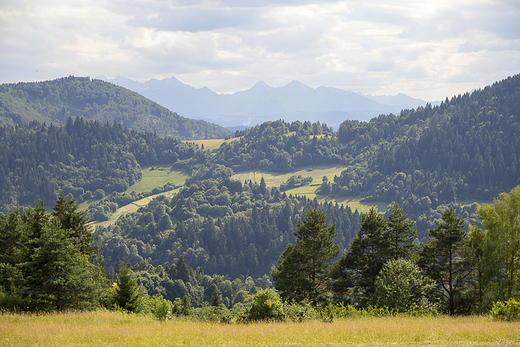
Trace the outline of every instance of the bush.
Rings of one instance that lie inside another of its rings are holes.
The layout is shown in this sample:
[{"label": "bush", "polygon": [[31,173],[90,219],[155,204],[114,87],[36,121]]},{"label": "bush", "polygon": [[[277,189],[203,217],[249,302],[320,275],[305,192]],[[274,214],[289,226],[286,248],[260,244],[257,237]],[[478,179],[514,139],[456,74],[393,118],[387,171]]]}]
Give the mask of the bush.
[{"label": "bush", "polygon": [[247,319],[252,321],[265,320],[283,320],[285,317],[283,310],[283,305],[279,295],[274,290],[270,289],[266,289],[260,291],[250,298],[252,303],[247,313]]},{"label": "bush", "polygon": [[400,312],[423,311],[435,311],[437,307],[436,297],[437,293],[434,281],[430,278],[412,261],[403,259],[389,261],[384,265],[379,274],[375,283],[375,292],[372,299],[373,306],[382,307],[386,307],[392,310]]},{"label": "bush", "polygon": [[516,320],[520,320],[520,302],[513,299],[504,302],[503,301],[495,302],[491,311],[491,315],[493,319],[497,320],[512,321]]}]

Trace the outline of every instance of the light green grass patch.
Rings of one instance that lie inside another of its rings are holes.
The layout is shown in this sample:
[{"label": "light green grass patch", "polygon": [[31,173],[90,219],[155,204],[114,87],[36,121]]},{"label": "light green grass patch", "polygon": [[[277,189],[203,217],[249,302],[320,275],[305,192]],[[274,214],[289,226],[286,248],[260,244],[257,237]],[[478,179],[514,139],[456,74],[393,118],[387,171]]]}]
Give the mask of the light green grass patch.
[{"label": "light green grass patch", "polygon": [[170,170],[170,166],[166,165],[157,165],[144,167],[141,169],[142,174],[142,179],[131,186],[125,192],[130,194],[134,190],[137,194],[151,192],[154,188],[161,187],[168,183],[171,183],[175,185],[184,185],[185,179],[189,177],[186,173],[180,170]]},{"label": "light green grass patch", "polygon": [[362,202],[363,197],[355,197],[333,196],[323,195],[315,193],[316,189],[321,185],[318,184],[310,185],[296,188],[286,191],[286,194],[299,195],[303,195],[310,199],[316,198],[320,203],[329,202],[336,203],[350,207],[353,211],[356,210],[361,213],[367,213],[370,208],[374,207],[378,213],[382,213],[386,212],[389,202]]},{"label": "light green grass patch", "polygon": [[142,206],[144,206],[148,204],[148,203],[152,200],[148,197],[141,199],[133,202],[133,204],[134,204],[141,207]]},{"label": "light green grass patch", "polygon": [[289,173],[277,173],[263,170],[255,171],[247,171],[235,174],[231,179],[239,180],[242,182],[247,179],[259,184],[263,176],[267,186],[278,186],[289,179],[292,175],[300,175],[304,177],[313,177],[313,184],[321,184],[323,176],[327,176],[330,182],[334,179],[334,176],[339,176],[343,170],[347,168],[346,166],[336,165],[316,165],[312,167],[299,168]]},{"label": "light green grass patch", "polygon": [[243,181],[250,180],[259,184],[263,177],[268,187],[279,186],[293,175],[302,175],[304,178],[309,176],[313,178],[313,182],[309,185],[287,190],[285,194],[300,195],[312,199],[317,198],[319,202],[331,202],[341,204],[348,206],[352,209],[364,213],[368,212],[371,207],[375,207],[377,211],[381,213],[387,211],[388,202],[362,202],[363,197],[337,197],[322,195],[317,195],[316,191],[322,183],[323,176],[327,177],[329,181],[333,181],[335,176],[340,176],[341,172],[347,168],[346,166],[336,165],[316,165],[312,167],[303,167],[289,173],[276,173],[262,170],[258,171],[248,171],[235,174],[232,179]]},{"label": "light green grass patch", "polygon": [[228,143],[240,139],[240,137],[236,138],[231,138],[226,140],[224,139],[217,139],[197,140],[193,140],[185,141],[183,142],[189,143],[193,143],[198,144],[200,149],[204,144],[204,150],[211,150],[219,148],[224,142]]}]

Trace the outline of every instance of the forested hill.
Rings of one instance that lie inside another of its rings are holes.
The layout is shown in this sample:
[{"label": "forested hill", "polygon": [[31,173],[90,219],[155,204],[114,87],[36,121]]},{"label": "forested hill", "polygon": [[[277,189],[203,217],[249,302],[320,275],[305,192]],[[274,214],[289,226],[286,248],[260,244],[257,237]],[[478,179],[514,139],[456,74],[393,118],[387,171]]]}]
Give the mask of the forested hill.
[{"label": "forested hill", "polygon": [[131,129],[153,132],[162,136],[172,136],[183,139],[197,139],[224,138],[229,131],[209,122],[185,118],[134,92],[107,82],[86,77],[70,77],[41,82],[30,83],[0,84],[0,124],[7,125],[24,124],[30,121],[49,122],[64,124],[68,117],[81,117],[102,122],[108,121],[110,123],[117,122]]},{"label": "forested hill", "polygon": [[44,124],[34,121],[22,126],[0,126],[0,202],[4,209],[7,205],[30,204],[42,198],[45,202],[53,202],[60,190],[77,198],[90,198],[95,190],[101,190],[103,194],[124,191],[141,178],[141,165],[168,164],[193,157],[197,152],[196,146],[171,137],[160,137],[156,134],[128,129],[117,123],[112,124],[86,121],[82,118],[68,118],[66,125]]},{"label": "forested hill", "polygon": [[[300,122],[286,123],[282,121],[268,122],[237,134],[242,136],[241,140],[222,145],[214,155],[203,159],[230,167],[235,171],[261,169],[279,172],[289,172],[300,166],[320,164],[346,164],[349,168],[330,182],[324,181],[318,192],[325,195],[338,196],[360,196],[370,201],[398,202],[411,216],[418,217],[440,206],[460,201],[489,201],[499,193],[510,190],[520,183],[520,164],[518,156],[520,150],[520,75],[515,75],[483,89],[448,99],[435,108],[430,105],[416,109],[402,111],[400,115],[382,115],[368,122],[344,121],[337,132],[320,123]],[[424,221],[419,220],[419,226],[424,230],[432,226]],[[195,164],[195,158],[189,165]]]}]

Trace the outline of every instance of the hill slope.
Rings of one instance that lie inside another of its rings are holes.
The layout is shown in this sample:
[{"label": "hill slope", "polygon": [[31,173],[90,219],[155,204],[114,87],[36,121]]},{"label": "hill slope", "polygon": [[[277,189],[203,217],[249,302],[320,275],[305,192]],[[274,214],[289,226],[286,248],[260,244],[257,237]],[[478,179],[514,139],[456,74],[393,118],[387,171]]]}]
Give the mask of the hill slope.
[{"label": "hill slope", "polygon": [[214,124],[203,121],[187,119],[132,91],[100,80],[91,79],[87,77],[68,77],[45,82],[6,84],[0,85],[0,123],[5,125],[24,124],[30,121],[49,122],[64,124],[68,117],[82,117],[103,122],[118,122],[129,128],[137,130],[153,132],[162,136],[171,136],[186,139],[225,138],[227,130]]}]

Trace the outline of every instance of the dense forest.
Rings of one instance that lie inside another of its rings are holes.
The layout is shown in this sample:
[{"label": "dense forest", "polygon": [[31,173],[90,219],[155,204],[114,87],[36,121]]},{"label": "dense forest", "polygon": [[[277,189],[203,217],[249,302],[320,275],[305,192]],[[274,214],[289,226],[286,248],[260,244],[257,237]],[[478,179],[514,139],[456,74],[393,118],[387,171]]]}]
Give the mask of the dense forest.
[{"label": "dense forest", "polygon": [[0,199],[5,205],[30,204],[37,200],[54,201],[61,191],[77,199],[88,199],[95,195],[100,197],[113,192],[122,192],[141,178],[141,165],[170,164],[193,157],[197,151],[197,145],[188,144],[171,137],[160,137],[153,133],[130,130],[117,123],[112,124],[86,121],[82,118],[69,118],[64,126],[33,121],[23,126],[0,126],[0,146],[3,150],[0,154]]},{"label": "dense forest", "polygon": [[130,90],[99,80],[82,77],[67,77],[49,81],[30,83],[0,84],[0,124],[7,125],[20,125],[33,121],[49,123],[65,124],[69,117],[79,117],[100,122],[118,123],[135,130],[152,132],[162,136],[172,136],[183,139],[223,138],[229,132],[225,129],[212,123],[182,117]]},{"label": "dense forest", "polygon": [[96,235],[96,243],[103,251],[103,255],[109,271],[113,272],[118,261],[128,261],[132,264],[137,264],[144,260],[155,266],[169,266],[182,256],[192,268],[201,267],[205,273],[227,275],[233,278],[251,276],[256,279],[268,273],[287,244],[294,241],[293,229],[305,210],[318,207],[327,212],[330,221],[336,223],[338,232],[336,242],[345,250],[357,231],[360,220],[359,213],[341,205],[329,203],[321,204],[309,199],[285,194],[275,187],[267,188],[263,182],[254,184],[250,181],[245,184],[227,179],[211,179],[194,183],[190,183],[172,198],[159,197],[135,213],[120,217],[115,225],[105,228],[98,228]]},{"label": "dense forest", "polygon": [[[100,252],[109,275],[119,277],[131,267],[142,291],[174,301],[184,297],[196,306],[213,299],[229,309],[260,288],[271,287],[277,280],[279,293],[290,302],[292,290],[284,291],[287,270],[291,273],[294,259],[304,259],[307,252],[290,245],[305,243],[305,219],[311,211],[322,211],[325,217],[313,214],[310,219],[334,225],[334,230],[325,228],[335,248],[328,256],[333,266],[324,278],[332,286],[312,299],[317,307],[325,303],[344,303],[365,307],[382,304],[386,292],[376,283],[381,272],[417,273],[428,290],[444,288],[436,293],[443,304],[436,307],[453,314],[489,309],[493,299],[507,299],[517,293],[516,262],[517,250],[509,247],[517,241],[495,229],[501,222],[495,218],[491,207],[476,202],[489,202],[504,191],[516,199],[520,182],[520,168],[518,163],[520,123],[520,74],[482,89],[446,100],[438,106],[402,111],[400,115],[382,115],[368,122],[344,121],[337,132],[321,123],[273,121],[235,133],[236,140],[223,142],[218,149],[208,150],[177,138],[129,129],[116,118],[101,122],[90,114],[73,113],[65,106],[53,116],[64,116],[61,124],[54,124],[52,118],[18,122],[14,116],[18,100],[36,100],[29,91],[38,84],[3,85],[2,99],[2,112],[15,122],[0,127],[0,199],[2,203],[2,247],[7,248],[18,231],[50,248],[49,233],[40,233],[34,220],[45,219],[44,230],[58,230],[63,240],[71,230],[60,227],[59,211],[48,216],[39,202],[34,210],[21,211],[16,205],[57,199],[56,210],[65,205],[76,215],[72,200],[98,199],[88,211],[90,216],[81,215],[83,226],[89,218],[106,220],[114,209],[138,199],[123,192],[142,177],[141,167],[147,165],[165,165],[185,171],[189,177],[173,197],[159,196],[134,213],[123,215],[111,225],[96,229],[91,240]],[[337,203],[323,203],[290,193],[290,189],[311,183],[309,177],[294,175],[278,187],[267,187],[265,182],[236,181],[229,178],[237,172],[256,170],[287,173],[319,164],[343,165],[346,169],[331,180],[325,176],[315,190],[319,197],[359,197],[364,202],[382,202],[388,205],[387,211],[360,213]],[[28,264],[40,255],[16,243],[25,260],[6,258],[0,264],[3,291],[29,289],[11,281],[12,276],[24,276]],[[21,113],[32,115],[31,110],[50,110],[51,100],[81,95],[61,92],[74,85],[89,86],[98,82],[72,78],[48,82],[50,87],[41,92],[45,97]],[[114,107],[122,115],[131,114],[113,103],[113,95],[98,96],[107,102],[92,104],[84,109]],[[446,283],[445,251],[449,243],[451,263],[460,267],[448,270],[461,281]],[[77,250],[77,257],[92,256],[94,252]],[[168,185],[154,189],[154,193],[174,189]],[[494,246],[494,239],[502,241],[501,249]],[[63,241],[65,250],[73,246],[69,241]],[[516,206],[505,194],[503,200]]]}]

